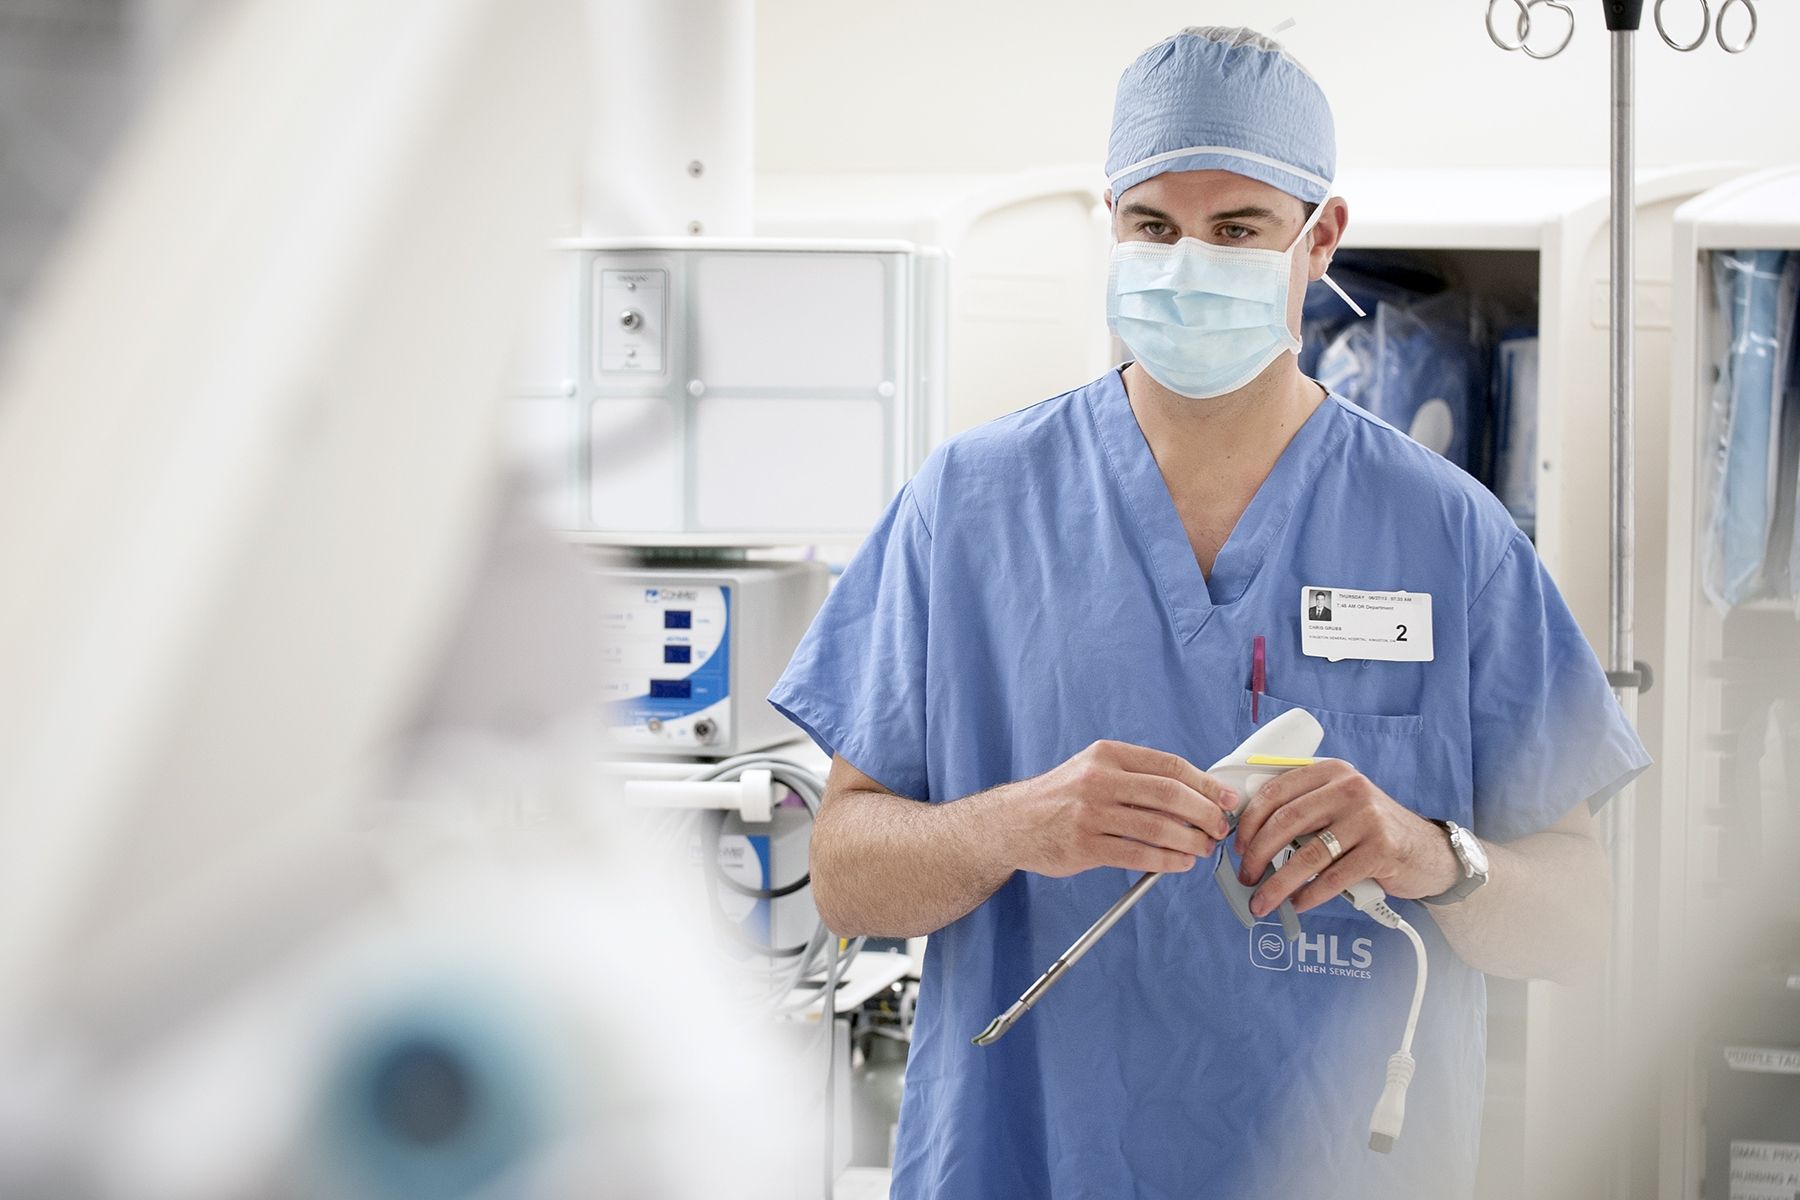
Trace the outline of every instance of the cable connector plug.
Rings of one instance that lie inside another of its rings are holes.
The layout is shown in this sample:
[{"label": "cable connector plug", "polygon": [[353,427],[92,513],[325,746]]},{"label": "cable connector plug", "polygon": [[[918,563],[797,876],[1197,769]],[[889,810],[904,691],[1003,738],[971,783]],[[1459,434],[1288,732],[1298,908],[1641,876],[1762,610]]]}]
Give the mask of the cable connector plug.
[{"label": "cable connector plug", "polygon": [[1389,928],[1399,928],[1403,919],[1388,905],[1386,893],[1371,879],[1364,879],[1344,890],[1342,894],[1356,909],[1369,915],[1379,923]]},{"label": "cable connector plug", "polygon": [[1371,1149],[1383,1153],[1390,1152],[1401,1133],[1405,1113],[1406,1091],[1414,1074],[1415,1061],[1409,1052],[1401,1051],[1391,1056],[1388,1062],[1386,1084],[1371,1119],[1369,1144]]},{"label": "cable connector plug", "polygon": [[1371,879],[1364,879],[1341,892],[1354,907],[1386,927],[1398,930],[1411,941],[1417,960],[1417,974],[1413,998],[1400,1048],[1388,1061],[1386,1084],[1371,1118],[1369,1146],[1373,1151],[1389,1153],[1400,1135],[1404,1119],[1406,1091],[1414,1074],[1415,1062],[1410,1052],[1426,986],[1428,962],[1425,946],[1417,931],[1395,911],[1382,888]]}]

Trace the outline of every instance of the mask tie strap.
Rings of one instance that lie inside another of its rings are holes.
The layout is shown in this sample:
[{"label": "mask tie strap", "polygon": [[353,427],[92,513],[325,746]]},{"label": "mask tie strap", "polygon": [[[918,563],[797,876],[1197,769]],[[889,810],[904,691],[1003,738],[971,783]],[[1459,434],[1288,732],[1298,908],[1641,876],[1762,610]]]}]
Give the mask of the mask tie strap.
[{"label": "mask tie strap", "polygon": [[1338,297],[1342,299],[1359,318],[1367,318],[1367,313],[1357,302],[1327,274],[1321,275],[1321,281],[1329,287]]},{"label": "mask tie strap", "polygon": [[[1359,318],[1367,318],[1367,312],[1339,286],[1328,274],[1321,275],[1321,280],[1348,305]],[[1292,253],[1322,217],[1325,201],[1322,200],[1316,205],[1312,214],[1305,223],[1287,252]],[[1330,187],[1326,188],[1329,198]]]}]

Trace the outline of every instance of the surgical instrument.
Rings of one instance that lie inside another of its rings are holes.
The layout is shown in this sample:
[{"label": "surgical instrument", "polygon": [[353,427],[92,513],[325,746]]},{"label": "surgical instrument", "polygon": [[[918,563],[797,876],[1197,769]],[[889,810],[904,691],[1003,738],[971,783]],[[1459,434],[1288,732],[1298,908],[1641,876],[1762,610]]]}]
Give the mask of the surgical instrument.
[{"label": "surgical instrument", "polygon": [[[1428,957],[1420,934],[1390,905],[1383,889],[1370,878],[1345,887],[1341,897],[1376,922],[1405,935],[1415,950],[1417,969],[1415,987],[1400,1047],[1388,1060],[1384,1087],[1371,1117],[1369,1148],[1385,1154],[1393,1148],[1403,1126],[1406,1092],[1416,1068],[1411,1050],[1427,982]],[[1311,756],[1324,738],[1319,722],[1304,709],[1289,709],[1252,734],[1238,749],[1212,767],[1208,773],[1230,781],[1247,803],[1268,783],[1283,773],[1318,761]],[[1149,891],[1161,875],[1153,872],[1141,876],[1022,996],[972,1040],[974,1045],[992,1046]],[[1239,921],[1248,929],[1257,924],[1248,902],[1256,889],[1244,885],[1232,870],[1223,840],[1216,849],[1214,878]],[[1284,936],[1291,943],[1302,931],[1291,901],[1284,901],[1279,910]],[[1296,840],[1265,869],[1264,882],[1285,863],[1289,855],[1321,834],[1308,834]],[[1243,804],[1226,816],[1234,831]],[[1304,753],[1275,754],[1274,749]]]},{"label": "surgical instrument", "polygon": [[[1656,0],[1653,11],[1655,25],[1663,41],[1673,49],[1683,52],[1689,52],[1699,49],[1711,33],[1722,50],[1736,55],[1749,48],[1757,34],[1759,24],[1757,11],[1753,0],[1724,0],[1715,18],[1709,0],[1699,0],[1702,18],[1699,33],[1691,43],[1682,44],[1669,34],[1664,22],[1664,7],[1668,0]],[[1726,15],[1733,7],[1742,5],[1750,23],[1741,41],[1734,45],[1727,38],[1724,26]]]},{"label": "surgical instrument", "polygon": [[[1312,715],[1301,709],[1290,709],[1253,732],[1239,747],[1212,767],[1208,773],[1232,783],[1247,805],[1262,786],[1285,771],[1312,762],[1311,756],[1323,739],[1323,729]],[[1143,875],[1091,926],[1005,1011],[972,1040],[976,1046],[991,1046],[1027,1013],[1053,985],[1135,906],[1163,875],[1154,871]],[[1252,889],[1245,888],[1231,871],[1222,843],[1217,853],[1225,872],[1216,864],[1214,877],[1234,912],[1247,927],[1253,923],[1247,905]],[[1291,903],[1284,903],[1280,912],[1285,936],[1291,941],[1300,934],[1300,925]],[[1232,827],[1242,807],[1226,815]]]}]

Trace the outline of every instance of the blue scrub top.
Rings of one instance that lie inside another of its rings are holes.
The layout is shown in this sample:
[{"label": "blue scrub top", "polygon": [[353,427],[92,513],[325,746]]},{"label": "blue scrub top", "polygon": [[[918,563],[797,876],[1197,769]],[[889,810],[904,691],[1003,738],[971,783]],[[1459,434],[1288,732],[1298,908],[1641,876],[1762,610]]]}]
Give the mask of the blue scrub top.
[{"label": "blue scrub top", "polygon": [[[843,575],[770,699],[819,743],[900,796],[940,803],[1048,771],[1099,738],[1174,751],[1204,768],[1251,733],[1251,639],[1268,639],[1262,721],[1295,704],[1318,716],[1326,735],[1319,753],[1347,759],[1405,806],[1503,843],[1544,829],[1583,801],[1597,807],[1649,764],[1596,659],[1531,546],[1496,499],[1460,471],[1365,411],[1329,396],[1299,428],[1204,577],[1117,373],[950,440],[902,491]],[[969,1042],[1130,885],[1130,872],[1098,868],[1064,880],[1018,872],[985,903],[930,938],[905,1089],[892,1195],[898,1200],[1471,1196],[1485,1074],[1484,978],[1449,950],[1424,904],[1398,903],[1428,944],[1431,965],[1403,1136],[1387,1156],[1367,1148],[1368,1122],[1405,1021],[1416,972],[1410,944],[1338,900],[1304,915],[1301,941],[1278,946],[1239,925],[1202,866],[1161,882],[1000,1044],[981,1050]],[[1436,657],[1430,663],[1327,661],[1300,653],[1301,588],[1311,586],[1431,593]]]}]

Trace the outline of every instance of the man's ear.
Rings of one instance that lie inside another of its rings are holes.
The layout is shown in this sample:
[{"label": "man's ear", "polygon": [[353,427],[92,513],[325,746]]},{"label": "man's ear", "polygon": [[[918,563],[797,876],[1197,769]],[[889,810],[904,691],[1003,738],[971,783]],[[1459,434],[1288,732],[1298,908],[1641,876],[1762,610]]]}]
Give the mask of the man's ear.
[{"label": "man's ear", "polygon": [[1332,237],[1334,250],[1341,245],[1348,226],[1348,205],[1341,197],[1329,197],[1325,202],[1328,206],[1329,210],[1321,220],[1320,225],[1330,221],[1330,236]]},{"label": "man's ear", "polygon": [[1115,203],[1113,194],[1109,186],[1103,193],[1103,201],[1109,213],[1113,211]]},{"label": "man's ear", "polygon": [[[1347,204],[1339,197],[1328,197],[1322,204],[1325,208],[1314,225],[1310,235],[1309,251],[1316,252],[1323,249],[1325,254],[1324,263],[1315,271],[1308,270],[1309,279],[1316,280],[1329,270],[1332,258],[1342,246],[1343,238],[1348,222]],[[1327,238],[1332,239],[1328,248],[1320,244]],[[1341,224],[1333,219],[1341,214]]]}]

